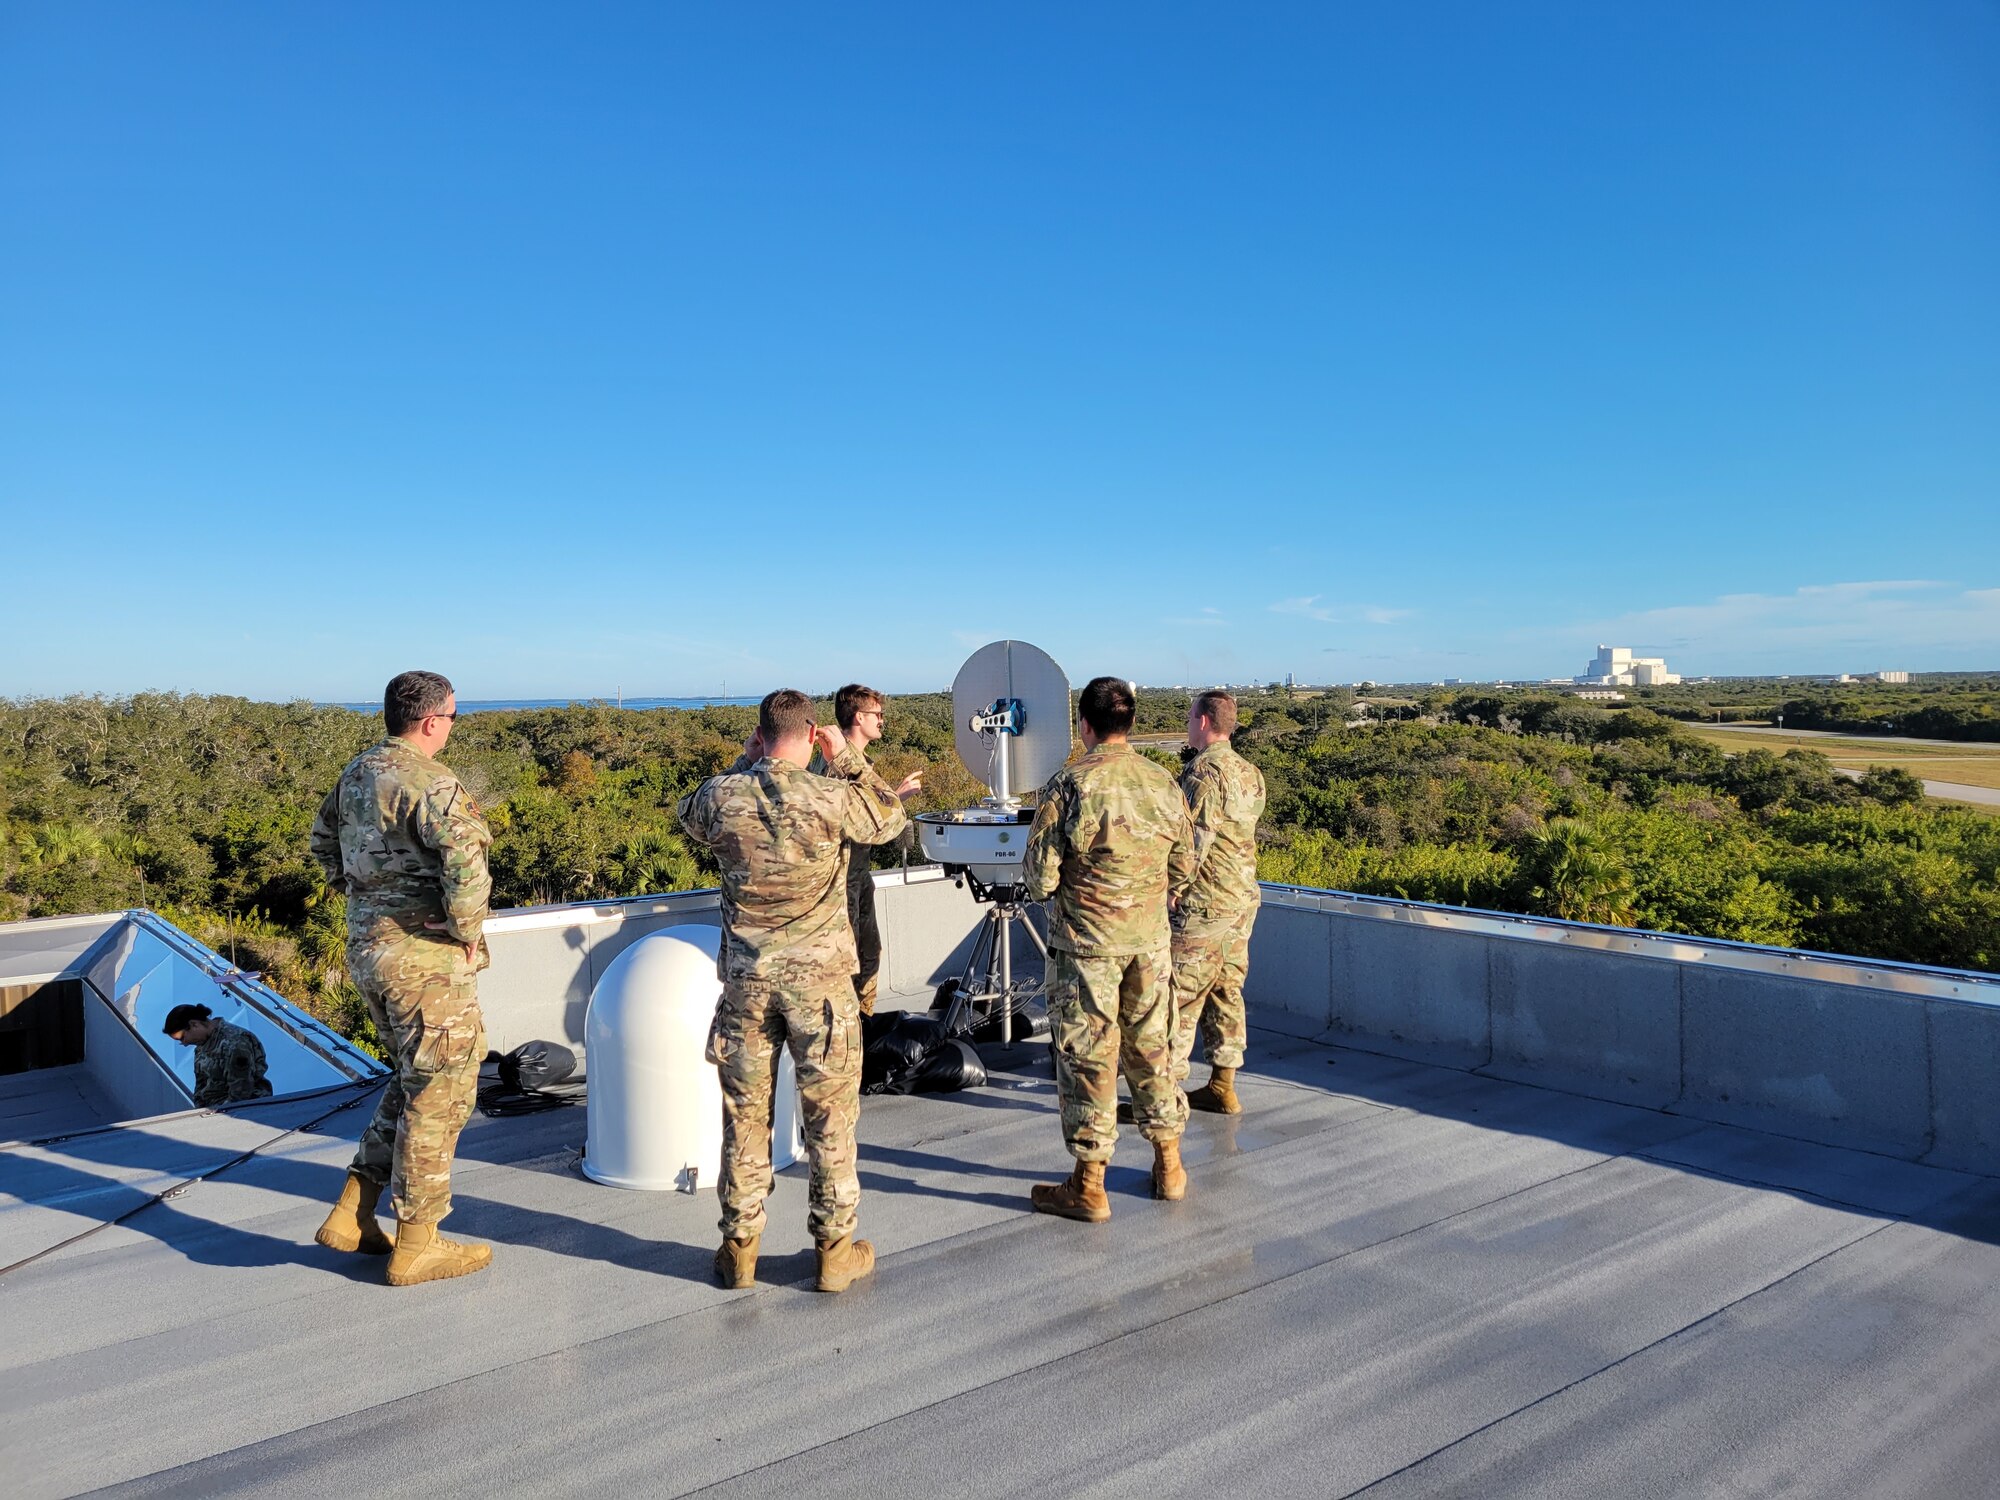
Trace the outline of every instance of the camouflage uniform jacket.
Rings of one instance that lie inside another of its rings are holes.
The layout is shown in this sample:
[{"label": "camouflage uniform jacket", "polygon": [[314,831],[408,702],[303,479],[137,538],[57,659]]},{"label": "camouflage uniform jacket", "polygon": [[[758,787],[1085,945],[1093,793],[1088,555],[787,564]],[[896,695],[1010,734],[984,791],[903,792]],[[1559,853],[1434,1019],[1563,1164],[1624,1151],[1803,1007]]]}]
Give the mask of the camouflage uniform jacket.
[{"label": "camouflage uniform jacket", "polygon": [[1119,956],[1152,952],[1170,945],[1167,900],[1186,891],[1196,869],[1191,820],[1185,802],[1169,774],[1123,742],[1100,745],[1058,773],[1043,788],[1024,860],[1024,879],[1029,897],[1040,901],[1052,897],[1049,946],[1083,956]]},{"label": "camouflage uniform jacket", "polygon": [[901,801],[852,746],[843,746],[825,777],[770,757],[711,778],[678,803],[678,819],[689,836],[712,851],[722,869],[723,941],[717,968],[724,981],[763,980],[786,982],[829,974],[852,975],[858,960],[847,908],[845,843],[875,845],[895,837],[907,824]]},{"label": "camouflage uniform jacket", "polygon": [[1192,815],[1197,863],[1196,879],[1179,907],[1184,916],[1195,919],[1235,917],[1258,908],[1261,898],[1256,869],[1255,827],[1265,807],[1265,789],[1261,773],[1225,740],[1210,744],[1184,768],[1179,783]]},{"label": "camouflage uniform jacket", "polygon": [[194,1057],[195,1103],[210,1106],[271,1096],[272,1089],[268,1079],[265,1052],[257,1036],[245,1029],[217,1018],[210,1036],[196,1047]]},{"label": "camouflage uniform jacket", "polygon": [[349,940],[423,934],[425,922],[441,921],[450,937],[463,944],[481,943],[491,884],[486,856],[492,836],[474,801],[452,772],[402,739],[392,736],[369,748],[350,763],[320,809],[311,834],[311,850],[333,889],[346,891]]},{"label": "camouflage uniform jacket", "polygon": [[[864,888],[872,890],[872,859],[869,850],[871,846],[850,841],[844,841],[845,863],[844,883],[851,913]],[[835,774],[816,749],[808,767],[810,772],[826,778]],[[855,750],[865,758],[866,751]],[[738,769],[748,769],[740,765]]]}]

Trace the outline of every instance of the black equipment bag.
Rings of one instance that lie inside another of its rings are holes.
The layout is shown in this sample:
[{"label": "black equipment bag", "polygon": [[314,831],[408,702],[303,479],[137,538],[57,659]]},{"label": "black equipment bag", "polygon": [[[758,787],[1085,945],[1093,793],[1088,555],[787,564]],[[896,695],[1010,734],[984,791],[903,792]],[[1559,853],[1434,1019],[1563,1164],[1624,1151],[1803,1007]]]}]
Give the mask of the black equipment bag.
[{"label": "black equipment bag", "polygon": [[969,1070],[959,1054],[958,1045],[948,1038],[941,1018],[915,1013],[889,1012],[862,1018],[863,1044],[862,1088],[864,1092],[942,1092],[983,1085],[987,1079],[976,1055],[968,1046],[962,1050],[971,1057]]},{"label": "black equipment bag", "polygon": [[971,1045],[961,1039],[946,1038],[929,1052],[906,1080],[907,1091],[915,1093],[948,1092],[984,1086],[987,1082],[987,1075],[979,1055]]},{"label": "black equipment bag", "polygon": [[575,1072],[577,1058],[573,1051],[562,1044],[544,1040],[531,1040],[501,1056],[497,1066],[502,1085],[511,1091],[526,1092],[548,1087],[566,1080]]}]

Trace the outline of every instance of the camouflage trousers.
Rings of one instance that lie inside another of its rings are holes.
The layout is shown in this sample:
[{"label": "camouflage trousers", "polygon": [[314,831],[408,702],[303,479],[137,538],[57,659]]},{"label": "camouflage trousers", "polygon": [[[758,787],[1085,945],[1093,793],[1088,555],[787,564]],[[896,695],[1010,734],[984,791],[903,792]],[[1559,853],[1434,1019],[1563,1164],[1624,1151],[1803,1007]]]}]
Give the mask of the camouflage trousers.
[{"label": "camouflage trousers", "polygon": [[1171,937],[1176,1026],[1173,1048],[1174,1078],[1186,1080],[1198,1030],[1210,1065],[1233,1069],[1243,1066],[1247,1041],[1247,1024],[1243,988],[1247,975],[1250,936],[1255,917],[1255,909],[1239,917],[1216,919],[1175,928]]},{"label": "camouflage trousers", "polygon": [[1085,1162],[1109,1161],[1116,1138],[1117,1081],[1121,1068],[1132,1091],[1135,1125],[1149,1142],[1173,1141],[1181,1135],[1187,1111],[1172,1076],[1173,1001],[1167,949],[1138,955],[1093,958],[1055,949],[1049,955],[1048,1007],[1063,1131],[1071,1155]]},{"label": "camouflage trousers", "polygon": [[[865,874],[857,881],[850,880],[847,891],[848,911],[856,945],[859,967],[852,979],[861,1015],[873,1015],[877,997],[882,944],[876,909],[873,880]],[[860,859],[865,850],[855,856]]]},{"label": "camouflage trousers", "polygon": [[460,946],[450,940],[409,937],[393,942],[350,947],[347,961],[394,1069],[375,1114],[362,1136],[350,1169],[366,1180],[389,1187],[396,1218],[402,1222],[436,1224],[451,1210],[450,1175],[455,1145],[473,1107],[486,1041],[473,968]]},{"label": "camouflage trousers", "polygon": [[717,1065],[723,1096],[723,1151],[718,1191],[722,1212],[720,1227],[725,1238],[742,1240],[762,1233],[773,1176],[771,1145],[779,1047],[790,1049],[800,1092],[804,1141],[810,1161],[808,1226],[816,1243],[826,1244],[854,1233],[860,1194],[856,1148],[862,1051],[857,1001],[850,975],[835,973],[801,983],[726,982],[710,1032],[707,1057]]}]

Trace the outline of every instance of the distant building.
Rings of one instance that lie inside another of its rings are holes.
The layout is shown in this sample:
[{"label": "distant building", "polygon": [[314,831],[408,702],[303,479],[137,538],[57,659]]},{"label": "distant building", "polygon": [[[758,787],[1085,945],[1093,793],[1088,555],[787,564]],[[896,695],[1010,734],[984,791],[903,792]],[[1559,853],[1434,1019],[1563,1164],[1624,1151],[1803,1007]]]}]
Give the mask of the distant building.
[{"label": "distant building", "polygon": [[1614,689],[1600,688],[1585,688],[1575,692],[1571,695],[1578,699],[1588,701],[1625,701],[1626,695]]},{"label": "distant building", "polygon": [[1636,658],[1629,648],[1608,646],[1600,643],[1595,656],[1582,674],[1572,680],[1579,686],[1616,687],[1675,685],[1681,682],[1680,676],[1668,671],[1664,658]]},{"label": "distant building", "polygon": [[1864,680],[1885,684],[1907,684],[1910,679],[1909,671],[1880,671],[1865,675]]}]

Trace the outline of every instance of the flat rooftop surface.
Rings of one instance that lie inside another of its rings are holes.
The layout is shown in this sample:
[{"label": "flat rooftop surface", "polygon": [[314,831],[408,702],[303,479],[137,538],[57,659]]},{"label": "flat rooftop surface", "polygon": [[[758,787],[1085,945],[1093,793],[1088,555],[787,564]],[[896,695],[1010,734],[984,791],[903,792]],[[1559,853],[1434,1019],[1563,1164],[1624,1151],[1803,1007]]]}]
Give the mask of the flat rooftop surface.
[{"label": "flat rooftop surface", "polygon": [[[1085,1227],[1028,1212],[1027,1186],[1066,1171],[1042,1051],[1020,1047],[986,1090],[935,1098],[868,1098],[862,1118],[863,1227],[883,1255],[877,1277],[836,1298],[812,1293],[802,1167],[780,1177],[757,1289],[726,1293],[710,1283],[714,1195],[640,1194],[593,1185],[576,1171],[585,1111],[473,1122],[463,1141],[451,1231],[495,1244],[490,1272],[401,1291],[379,1284],[382,1263],[311,1243],[369,1105],[281,1141],[220,1178],[0,1279],[7,1492],[229,1495],[596,1493],[790,1495],[1750,1495],[1994,1496],[2000,1479],[2000,1183],[1255,1031],[1241,1119],[1196,1116],[1186,1138],[1192,1193],[1178,1206],[1149,1200],[1143,1142],[1120,1142],[1109,1225]],[[325,1109],[324,1100],[271,1104],[232,1118],[193,1114],[8,1154],[0,1168],[0,1265]]]}]

